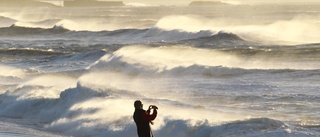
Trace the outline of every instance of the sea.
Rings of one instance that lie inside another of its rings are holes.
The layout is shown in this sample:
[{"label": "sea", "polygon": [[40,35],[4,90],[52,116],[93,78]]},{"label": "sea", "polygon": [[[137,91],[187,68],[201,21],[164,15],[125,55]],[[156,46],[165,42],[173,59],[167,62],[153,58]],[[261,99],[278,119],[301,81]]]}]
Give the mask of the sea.
[{"label": "sea", "polygon": [[233,5],[183,6],[130,4],[119,7],[26,7],[22,8],[4,7],[0,9],[0,137],[113,137],[137,137],[137,129],[132,117],[134,110],[134,100],[141,100],[146,110],[150,104],[158,106],[158,115],[151,127],[155,137],[320,137],[320,4],[303,4]]}]

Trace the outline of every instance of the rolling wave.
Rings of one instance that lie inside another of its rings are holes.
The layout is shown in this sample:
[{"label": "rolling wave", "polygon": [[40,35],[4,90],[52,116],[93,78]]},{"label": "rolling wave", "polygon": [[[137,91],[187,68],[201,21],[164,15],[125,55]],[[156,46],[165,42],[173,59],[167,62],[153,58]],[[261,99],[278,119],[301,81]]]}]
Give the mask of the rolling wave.
[{"label": "rolling wave", "polygon": [[0,54],[5,55],[9,55],[16,56],[14,55],[23,56],[48,56],[57,55],[66,54],[62,52],[57,52],[49,49],[49,50],[40,49],[30,48],[10,48],[8,49],[0,49]]},{"label": "rolling wave", "polygon": [[189,39],[176,42],[180,44],[185,44],[194,46],[202,48],[217,48],[221,49],[228,48],[242,47],[257,46],[258,44],[256,43],[247,41],[235,34],[221,31],[217,33],[207,37],[202,37],[191,39]]},{"label": "rolling wave", "polygon": [[195,64],[191,64],[187,66],[180,65],[178,64],[171,68],[165,68],[151,67],[145,64],[141,63],[130,63],[126,61],[122,58],[116,57],[112,57],[108,59],[108,61],[104,60],[100,60],[97,64],[92,65],[90,69],[93,70],[118,72],[121,73],[134,76],[151,76],[174,77],[192,77],[223,78],[240,77],[244,77],[249,76],[250,78],[253,74],[268,75],[272,76],[275,75],[283,75],[283,77],[288,79],[297,77],[298,76],[301,78],[310,78],[314,77],[319,76],[319,69],[311,70],[302,70],[294,68],[290,69],[281,68],[275,69],[261,68],[257,69],[253,69],[241,68],[240,66],[236,67],[227,67],[216,65],[218,66],[212,66]]},{"label": "rolling wave", "polygon": [[[280,76],[284,79],[293,79],[298,77],[301,79],[316,79],[319,75],[319,68],[317,64],[312,64],[309,66],[301,66],[301,62],[268,62],[264,59],[258,60],[254,63],[248,62],[249,58],[237,58],[230,53],[231,51],[223,52],[212,50],[197,49],[186,47],[149,47],[134,46],[130,47],[124,47],[112,53],[110,52],[106,54],[90,66],[89,70],[94,72],[113,73],[119,73],[123,75],[127,75],[130,77],[139,77],[184,78],[240,78],[258,79],[262,76],[267,76],[271,79],[275,76]],[[233,60],[237,60],[236,62],[227,60],[226,58]],[[253,56],[244,54],[243,56]],[[259,67],[257,64],[259,60]]]},{"label": "rolling wave", "polygon": [[[21,90],[31,88],[41,88],[35,85],[28,85],[22,86],[14,92],[10,92],[0,95],[1,105],[2,108],[0,112],[1,116],[7,116],[26,119],[32,119],[44,123],[47,130],[81,137],[90,136],[95,136],[100,137],[107,135],[128,137],[136,133],[135,125],[131,121],[131,100],[124,97],[116,99],[113,97],[120,91],[115,91],[83,86],[80,82],[76,87],[70,88],[63,91],[56,91],[54,94],[60,95],[56,98],[38,98],[31,96],[37,93],[29,90],[29,95],[24,92],[24,96],[15,96]],[[232,137],[263,136],[282,136],[307,137],[315,136],[315,133],[307,132],[313,128],[298,129],[294,126],[279,120],[267,118],[257,118],[238,120],[227,121],[219,123],[212,123],[208,120],[200,121],[193,121],[191,116],[188,120],[181,118],[173,117],[165,113],[161,115],[163,118],[155,121],[162,125],[153,129],[155,135],[160,136],[194,137],[201,136],[228,136]],[[51,86],[50,85],[41,85],[45,92],[55,92],[47,89]],[[73,83],[71,79],[59,76],[53,79],[63,79],[66,81],[70,81],[69,84]],[[63,87],[68,87],[65,81]],[[121,107],[116,104],[121,102]],[[203,111],[197,108],[196,111]]]},{"label": "rolling wave", "polygon": [[[235,49],[240,47],[243,48],[251,48],[251,50],[255,50],[250,47],[258,47],[257,50],[260,47],[272,49],[277,49],[278,47],[272,45],[268,47],[268,46],[258,43],[253,42],[246,39],[235,33],[220,31],[216,32],[209,30],[204,30],[196,32],[190,32],[179,30],[166,30],[158,28],[138,29],[122,29],[110,31],[75,31],[67,29],[63,25],[59,26],[56,25],[50,28],[32,27],[26,27],[15,25],[11,25],[13,26],[0,28],[0,36],[14,38],[23,36],[26,37],[31,37],[35,40],[43,40],[43,36],[47,40],[54,39],[75,40],[82,41],[84,40],[89,41],[92,43],[102,42],[108,44],[136,44],[163,45],[171,45],[183,44],[197,47],[202,48],[215,48],[222,49],[226,48],[231,49],[231,48]],[[55,22],[58,20],[48,20],[42,22]],[[308,44],[314,47],[319,44]],[[302,45],[298,45],[299,47],[304,46]],[[282,46],[281,48],[286,49]]]},{"label": "rolling wave", "polygon": [[93,42],[103,42],[111,44],[121,44],[144,43],[151,43],[172,41],[176,41],[181,40],[201,37],[208,36],[212,35],[212,32],[208,31],[201,31],[197,33],[193,33],[185,32],[177,30],[167,31],[156,28],[144,29],[123,29],[111,31],[100,31],[96,32],[86,31],[72,31],[67,29],[62,26],[55,26],[52,28],[47,29],[45,28],[34,28],[22,27],[13,25],[10,27],[0,28],[0,36],[5,37],[9,37],[13,38],[22,36],[31,37],[36,40],[37,39],[42,40],[45,36],[46,40],[55,39],[62,39],[77,40],[81,41],[85,40]]},{"label": "rolling wave", "polygon": [[0,28],[0,36],[21,36],[38,35],[59,34],[64,33],[70,31],[60,26],[55,26],[52,28],[48,29],[38,28],[34,28],[22,27],[14,25],[11,25],[13,26],[2,28]]},{"label": "rolling wave", "polygon": [[[249,119],[241,121],[235,121],[228,123],[214,126],[209,124],[210,123],[202,123],[193,127],[188,126],[188,121],[176,120],[168,121],[168,122],[164,128],[155,134],[157,134],[167,136],[185,137],[208,136],[216,136],[218,137],[223,136],[234,137],[257,136],[272,136],[273,134],[277,134],[282,133],[282,135],[286,135],[291,134],[286,131],[291,129],[284,123],[280,121],[272,119],[264,118],[256,118],[254,119]],[[192,132],[188,133],[182,131],[188,131],[191,129],[189,128],[194,128]],[[174,133],[177,131],[181,131],[183,133]],[[250,129],[250,133],[246,132],[249,128]],[[299,134],[302,135],[304,134]]]},{"label": "rolling wave", "polygon": [[[83,52],[77,53],[72,53],[54,52],[50,53],[44,52],[40,52],[36,51],[31,53],[26,51],[22,54],[27,54],[25,58],[25,60],[18,60],[14,62],[12,61],[12,65],[18,66],[22,68],[25,68],[25,66],[29,66],[27,67],[42,72],[59,72],[61,73],[68,72],[68,74],[79,75],[78,73],[82,74],[81,73],[81,71],[85,71],[88,66],[89,66],[106,54],[106,52],[102,50],[94,50],[92,51]],[[19,57],[24,56],[19,53]],[[32,55],[32,54],[37,54],[33,56]]]},{"label": "rolling wave", "polygon": [[13,61],[22,60],[22,58],[25,62],[25,60],[29,60],[39,58],[51,56],[57,56],[65,54],[69,54],[68,53],[61,51],[55,51],[51,49],[47,49],[31,48],[12,48],[8,47],[10,48],[0,48],[0,58],[2,62]]},{"label": "rolling wave", "polygon": [[67,29],[62,26],[55,26],[51,28],[32,28],[13,25],[9,27],[0,28],[0,36],[7,38],[30,37],[34,40],[38,40],[47,41],[53,43],[49,40],[69,40],[69,42],[76,41],[80,42],[85,41],[91,42],[93,44],[105,44],[109,45],[116,44],[128,45],[133,44],[142,44],[166,46],[175,45],[187,45],[200,48],[210,48],[223,50],[226,49],[238,53],[243,53],[254,54],[258,53],[274,54],[287,52],[291,54],[299,54],[300,52],[309,55],[309,53],[314,54],[318,51],[319,45],[318,43],[301,45],[284,46],[270,45],[265,45],[247,40],[236,34],[222,31],[216,32],[206,30],[195,32],[187,32],[179,30],[164,30],[159,28],[137,29],[123,29],[111,31],[98,31],[94,32],[90,31],[74,31]]},{"label": "rolling wave", "polygon": [[10,26],[16,22],[18,21],[7,17],[1,16],[0,17],[0,28],[5,27],[6,27]]},{"label": "rolling wave", "polygon": [[23,27],[36,28],[52,28],[54,26],[62,26],[57,23],[61,21],[61,19],[48,19],[46,20],[34,22],[18,21],[11,25]]}]

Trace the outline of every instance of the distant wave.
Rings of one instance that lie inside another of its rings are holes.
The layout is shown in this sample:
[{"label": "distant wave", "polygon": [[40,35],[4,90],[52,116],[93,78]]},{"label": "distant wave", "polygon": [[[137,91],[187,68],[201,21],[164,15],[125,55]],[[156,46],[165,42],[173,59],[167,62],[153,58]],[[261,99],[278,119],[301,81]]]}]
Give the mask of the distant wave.
[{"label": "distant wave", "polygon": [[[179,30],[165,30],[158,28],[136,29],[122,29],[110,31],[76,31],[70,30],[61,25],[60,26],[56,25],[50,28],[32,27],[27,27],[15,24],[9,27],[0,28],[0,36],[12,37],[19,36],[37,36],[41,37],[46,36],[50,37],[55,34],[55,38],[72,38],[83,39],[92,38],[96,39],[103,40],[109,43],[111,42],[117,44],[135,44],[154,43],[159,44],[163,43],[172,44],[184,44],[193,45],[199,47],[205,47],[237,45],[253,45],[254,43],[246,41],[235,34],[221,31],[219,32],[213,32],[208,30],[204,30],[197,32],[187,32]],[[45,20],[44,22],[56,22],[56,20]]]},{"label": "distant wave", "polygon": [[29,22],[23,21],[14,22],[16,23],[12,25],[23,27],[32,28],[46,28],[44,29],[52,28],[54,26],[59,26],[58,23],[58,22],[62,21],[59,19],[49,19],[45,20],[33,22],[27,21]]},{"label": "distant wave", "polygon": [[117,58],[118,57],[113,57],[106,62],[102,60],[91,66],[90,70],[99,71],[108,71],[117,72],[129,75],[136,76],[147,76],[154,75],[164,77],[204,77],[211,78],[209,77],[220,78],[241,77],[248,76],[253,74],[270,75],[286,75],[288,79],[298,76],[306,78],[319,76],[319,70],[310,70],[288,69],[283,68],[273,69],[264,68],[250,69],[242,68],[241,66],[232,68],[233,67],[221,66],[211,66],[192,64],[194,65],[186,66],[180,65],[178,64],[172,68],[163,68],[151,67],[145,64],[141,63],[140,64],[136,63],[131,64],[125,61],[121,57]]},{"label": "distant wave", "polygon": [[[297,76],[307,78],[319,76],[319,71],[320,69],[317,64],[301,66],[301,61],[291,61],[283,57],[279,57],[279,59],[286,59],[287,61],[278,62],[272,60],[268,61],[272,56],[279,56],[276,54],[284,54],[282,53],[269,53],[272,55],[264,57],[264,50],[253,50],[244,48],[234,49],[215,50],[209,49],[197,49],[190,47],[152,47],[133,46],[129,47],[124,47],[112,53],[107,54],[89,68],[93,71],[110,71],[133,76],[152,76],[175,77],[193,77],[224,78],[237,77],[252,76],[252,74],[271,75],[283,75],[290,79]],[[253,63],[247,60],[254,60],[257,61]],[[298,55],[294,58],[299,58],[299,55]],[[261,55],[263,57],[256,58]]]},{"label": "distant wave", "polygon": [[2,16],[0,16],[0,29],[2,27],[6,27],[10,26],[16,22],[17,22],[17,20]]},{"label": "distant wave", "polygon": [[43,56],[58,55],[65,54],[61,52],[57,52],[50,50],[46,50],[30,48],[11,48],[9,49],[0,49],[0,54],[3,55],[15,55],[24,56],[22,55],[29,56]]},{"label": "distant wave", "polygon": [[15,20],[14,19],[3,16],[0,16],[0,21],[6,20],[17,21]]},{"label": "distant wave", "polygon": [[250,42],[243,39],[237,35],[235,34],[221,31],[211,36],[206,37],[202,37],[191,39],[190,39],[179,41],[176,43],[191,45],[198,47],[207,48],[231,48],[237,46],[242,46],[247,47],[255,45],[257,45],[257,43]]},{"label": "distant wave", "polygon": [[[41,57],[54,56],[65,54],[68,54],[62,51],[55,51],[51,49],[47,49],[31,48],[0,48],[0,59],[3,61],[8,61],[21,60],[21,58],[26,59],[24,60],[29,60]],[[0,45],[2,45],[1,43]]]},{"label": "distant wave", "polygon": [[228,33],[220,31],[221,32],[219,32],[216,34],[210,37],[199,38],[199,39],[210,40],[208,41],[213,40],[231,40],[244,41],[244,40],[235,34],[231,33]]},{"label": "distant wave", "polygon": [[[12,57],[19,56],[20,58],[24,57],[25,60],[17,60],[15,63],[16,66],[20,66],[21,68],[25,68],[25,66],[31,67],[32,68],[38,71],[45,72],[68,72],[72,71],[75,72],[71,74],[78,74],[78,72],[81,72],[86,70],[88,66],[89,66],[96,61],[106,54],[106,52],[102,50],[85,51],[78,53],[74,53],[58,51],[51,51],[29,50],[31,51],[25,50],[14,50],[7,53],[6,57]],[[14,57],[10,60],[15,59]],[[4,52],[6,51],[5,49]]]},{"label": "distant wave", "polygon": [[18,36],[31,35],[52,34],[56,34],[68,32],[69,30],[66,29],[61,26],[54,26],[54,27],[49,29],[39,28],[34,28],[22,27],[14,25],[11,25],[13,26],[2,28],[0,28],[0,36]]},{"label": "distant wave", "polygon": [[[212,35],[212,31],[201,31],[197,33],[192,33],[175,30],[167,31],[156,28],[142,29],[123,29],[111,31],[99,31],[95,32],[89,31],[72,31],[67,29],[62,26],[55,26],[52,28],[34,28],[24,27],[13,25],[9,27],[0,28],[0,36],[6,37],[33,36],[33,39],[45,37],[47,36],[47,39],[56,38],[54,39],[67,39],[69,38],[73,40],[76,39],[83,40],[87,39],[91,41],[93,39],[100,41],[103,41],[107,43],[118,44],[149,43],[177,41],[182,40],[195,38],[208,36]],[[55,37],[50,36],[55,35]]]},{"label": "distant wave", "polygon": [[160,5],[155,5],[143,3],[126,3],[126,6],[139,7],[155,7]]},{"label": "distant wave", "polygon": [[[90,39],[96,39],[100,41],[106,41],[106,43],[123,44],[142,44],[146,43],[155,44],[186,44],[201,47],[213,48],[218,47],[227,47],[236,45],[241,46],[239,45],[246,46],[255,45],[255,43],[247,41],[235,34],[221,31],[219,32],[215,32],[204,30],[197,32],[187,32],[179,30],[163,30],[159,28],[137,29],[122,29],[111,31],[73,31],[66,28],[63,25],[59,26],[55,25],[54,27],[50,28],[40,28],[26,27],[15,25],[8,27],[0,28],[0,36],[6,37],[33,36],[33,38],[48,36],[47,40],[51,38],[64,39],[68,38],[75,39],[80,39],[82,40],[90,38]],[[54,37],[50,36],[54,35]]]},{"label": "distant wave", "polygon": [[[298,52],[303,52],[314,53],[319,46],[316,42],[315,44],[298,45],[287,47],[281,46],[281,47],[270,45],[272,46],[263,45],[259,43],[252,42],[246,39],[235,33],[222,31],[216,32],[208,30],[204,30],[196,32],[188,32],[180,30],[165,30],[158,28],[136,29],[122,29],[110,31],[75,31],[67,29],[63,25],[59,26],[54,26],[51,28],[32,28],[13,25],[9,27],[0,28],[0,36],[5,37],[12,37],[29,36],[36,40],[37,38],[43,40],[44,36],[47,40],[77,40],[81,41],[85,40],[92,43],[96,42],[106,44],[125,44],[127,45],[132,44],[136,44],[163,45],[165,46],[170,45],[186,45],[203,48],[228,49],[234,49],[234,51],[246,51],[251,54],[257,51],[268,53],[277,53],[276,50],[280,50],[280,52],[295,51],[291,53]],[[297,46],[299,50],[296,48]]]}]

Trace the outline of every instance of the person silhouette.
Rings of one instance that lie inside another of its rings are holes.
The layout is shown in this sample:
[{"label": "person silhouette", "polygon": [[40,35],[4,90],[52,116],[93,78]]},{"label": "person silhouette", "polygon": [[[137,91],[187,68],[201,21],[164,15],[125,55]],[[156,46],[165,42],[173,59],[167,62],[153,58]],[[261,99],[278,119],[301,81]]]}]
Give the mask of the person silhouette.
[{"label": "person silhouette", "polygon": [[[153,124],[153,122],[152,122],[157,116],[157,110],[158,108],[156,106],[150,105],[147,111],[143,110],[143,105],[141,101],[140,100],[136,100],[134,103],[135,111],[133,115],[133,118],[136,124],[137,128],[137,132],[139,137],[153,137],[153,136],[150,125],[149,123]],[[151,109],[153,109],[153,113],[151,114],[150,115]]]}]

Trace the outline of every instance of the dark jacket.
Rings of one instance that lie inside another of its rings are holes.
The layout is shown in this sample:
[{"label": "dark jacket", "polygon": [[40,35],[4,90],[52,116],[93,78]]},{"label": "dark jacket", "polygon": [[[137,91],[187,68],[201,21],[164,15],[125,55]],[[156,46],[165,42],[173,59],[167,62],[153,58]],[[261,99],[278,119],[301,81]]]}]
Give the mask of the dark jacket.
[{"label": "dark jacket", "polygon": [[146,111],[142,109],[135,109],[135,111],[133,117],[135,122],[137,126],[137,130],[138,134],[139,137],[153,137],[153,136],[149,123],[156,118],[157,114],[157,110],[154,109],[153,113],[154,114],[150,115],[150,110]]}]

